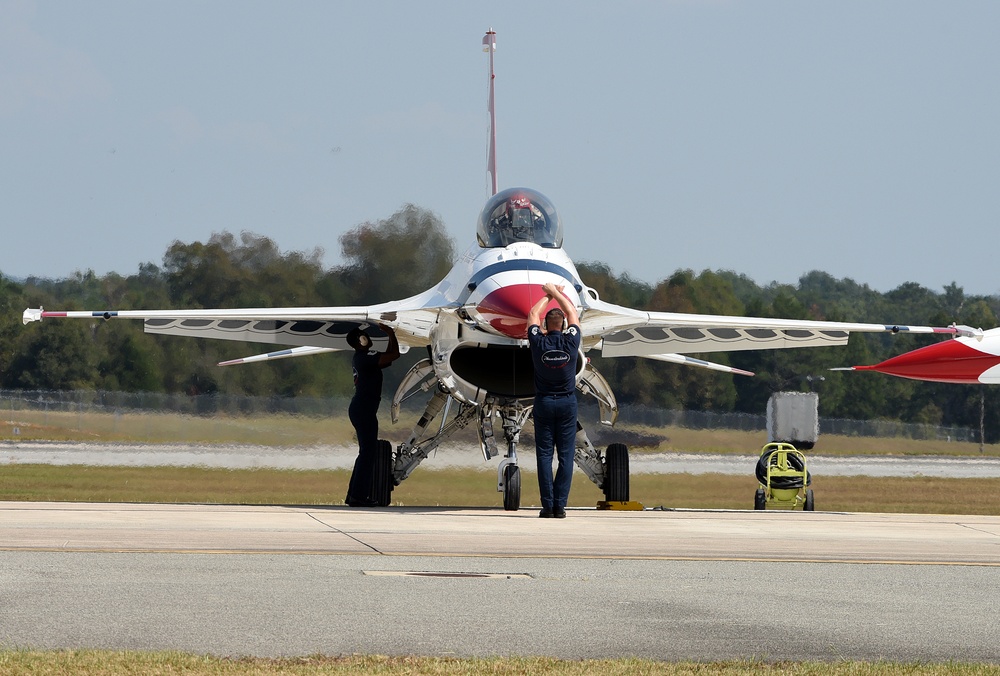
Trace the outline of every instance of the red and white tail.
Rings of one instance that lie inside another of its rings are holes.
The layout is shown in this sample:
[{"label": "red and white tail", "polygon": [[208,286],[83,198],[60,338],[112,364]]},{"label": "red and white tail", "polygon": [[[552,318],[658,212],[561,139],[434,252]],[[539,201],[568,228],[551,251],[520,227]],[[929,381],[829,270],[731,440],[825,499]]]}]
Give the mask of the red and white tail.
[{"label": "red and white tail", "polygon": [[910,379],[937,382],[971,384],[1000,384],[1000,328],[983,331],[970,329],[966,327],[957,327],[960,333],[959,337],[910,351],[873,365],[856,366],[838,370],[873,371]]},{"label": "red and white tail", "polygon": [[489,53],[488,109],[490,118],[489,123],[488,158],[487,172],[490,176],[491,184],[491,196],[498,192],[498,182],[496,168],[496,122],[494,88],[494,53],[496,49],[496,33],[490,29],[483,38],[483,51]]}]

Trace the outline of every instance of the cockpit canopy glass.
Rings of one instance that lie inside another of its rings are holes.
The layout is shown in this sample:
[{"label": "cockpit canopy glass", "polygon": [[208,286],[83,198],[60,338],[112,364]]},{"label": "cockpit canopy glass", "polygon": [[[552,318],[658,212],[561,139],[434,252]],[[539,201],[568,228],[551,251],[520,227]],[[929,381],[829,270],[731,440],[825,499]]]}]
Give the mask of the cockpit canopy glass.
[{"label": "cockpit canopy glass", "polygon": [[533,190],[521,188],[514,188],[498,192],[488,201],[479,218],[477,233],[479,245],[485,248],[504,247],[516,242],[532,242],[546,248],[561,248],[563,241],[563,231],[561,221],[552,203],[544,196]]}]

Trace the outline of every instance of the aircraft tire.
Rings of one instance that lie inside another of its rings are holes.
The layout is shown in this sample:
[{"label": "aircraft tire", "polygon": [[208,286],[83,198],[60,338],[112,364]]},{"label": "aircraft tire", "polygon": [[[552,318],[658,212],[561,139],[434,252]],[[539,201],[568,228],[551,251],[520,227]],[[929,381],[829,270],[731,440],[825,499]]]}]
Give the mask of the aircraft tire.
[{"label": "aircraft tire", "polygon": [[505,511],[518,511],[520,504],[521,485],[520,478],[520,468],[516,465],[507,465],[504,469],[504,481],[503,502]]},{"label": "aircraft tire", "polygon": [[373,479],[374,483],[372,495],[378,505],[384,507],[391,503],[391,495],[393,487],[392,476],[392,446],[389,441],[381,439],[378,442],[378,447],[374,465]]},{"label": "aircraft tire", "polygon": [[602,488],[606,501],[616,501],[627,502],[630,498],[629,455],[627,445],[619,443],[613,443],[608,446],[605,456],[605,476]]}]

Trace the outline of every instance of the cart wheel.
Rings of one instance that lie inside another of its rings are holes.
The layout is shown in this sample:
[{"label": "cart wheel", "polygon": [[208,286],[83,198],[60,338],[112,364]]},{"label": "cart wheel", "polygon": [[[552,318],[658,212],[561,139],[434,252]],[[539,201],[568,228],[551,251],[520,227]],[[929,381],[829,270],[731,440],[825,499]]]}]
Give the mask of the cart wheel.
[{"label": "cart wheel", "polygon": [[754,510],[764,510],[766,506],[766,499],[765,492],[763,488],[758,488],[755,493],[754,500]]},{"label": "cart wheel", "polygon": [[804,511],[814,511],[814,498],[812,489],[807,489],[806,491],[804,507]]}]

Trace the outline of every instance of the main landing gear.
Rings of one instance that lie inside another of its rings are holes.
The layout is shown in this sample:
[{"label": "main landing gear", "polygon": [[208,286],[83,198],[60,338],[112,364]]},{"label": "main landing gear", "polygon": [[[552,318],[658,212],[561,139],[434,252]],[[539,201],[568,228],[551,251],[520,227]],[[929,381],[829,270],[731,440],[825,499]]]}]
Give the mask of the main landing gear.
[{"label": "main landing gear", "polygon": [[[522,400],[490,397],[480,406],[461,404],[457,413],[448,420],[449,411],[454,401],[445,391],[437,389],[407,441],[401,444],[389,460],[383,460],[385,451],[381,448],[376,473],[388,488],[384,493],[387,505],[392,486],[399,484],[451,434],[478,419],[480,445],[486,462],[499,455],[501,442],[505,452],[499,463],[497,473],[497,491],[503,494],[503,506],[506,511],[518,511],[521,503],[521,472],[518,464],[517,449],[520,432],[530,416],[532,405]],[[624,502],[629,501],[629,459],[627,445],[613,442],[603,454],[594,447],[582,425],[577,423],[577,444],[574,456],[575,464],[602,490],[607,501]],[[444,410],[439,430],[427,439],[422,439],[429,425]],[[502,441],[494,434],[500,430]]]},{"label": "main landing gear", "polygon": [[[497,491],[502,493],[504,510],[517,512],[521,503],[521,474],[516,453],[520,432],[532,413],[533,397],[492,395],[477,389],[477,404],[467,403],[452,396],[439,379],[430,360],[426,359],[414,365],[398,387],[391,408],[393,423],[398,422],[400,403],[421,392],[431,392],[431,397],[408,439],[400,444],[388,460],[379,465],[380,479],[389,486],[388,491],[405,480],[422,461],[453,433],[475,422],[478,427],[480,446],[485,460],[489,461],[504,452],[497,469]],[[624,444],[612,443],[603,453],[594,447],[582,426],[578,421],[574,462],[603,493],[607,502],[627,502],[629,498],[629,468],[628,449]],[[587,361],[577,383],[578,392],[595,398],[599,404],[601,424],[614,425],[618,410],[614,395],[606,380]],[[430,424],[440,416],[437,432],[429,432]]]}]

